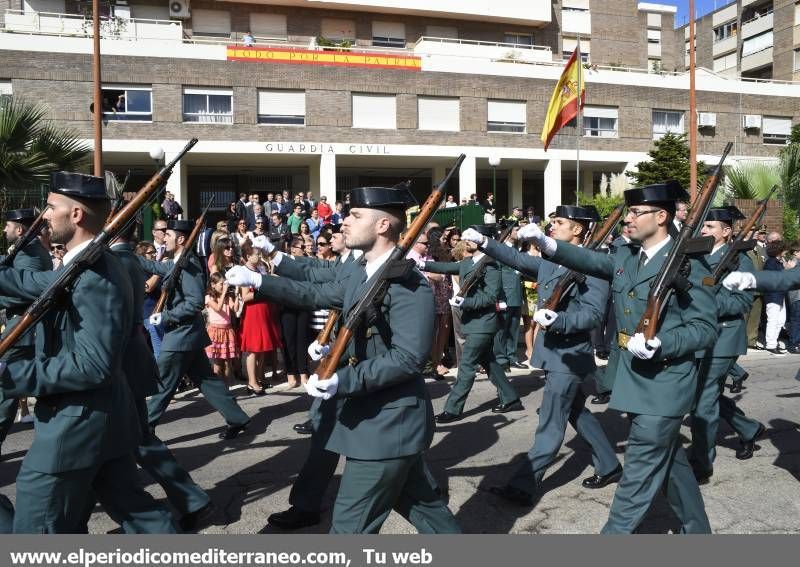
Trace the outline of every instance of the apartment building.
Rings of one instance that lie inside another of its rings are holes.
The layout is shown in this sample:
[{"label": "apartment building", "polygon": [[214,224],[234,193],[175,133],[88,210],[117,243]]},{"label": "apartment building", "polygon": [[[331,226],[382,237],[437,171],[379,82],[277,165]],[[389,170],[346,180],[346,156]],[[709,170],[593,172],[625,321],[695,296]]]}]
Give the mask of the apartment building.
[{"label": "apartment building", "polygon": [[[120,0],[105,4],[101,35],[105,166],[118,173],[134,171],[133,184],[154,170],[149,150],[160,145],[169,159],[193,135],[201,141],[175,170],[168,184],[188,212],[195,213],[213,194],[220,209],[242,191],[303,190],[335,199],[354,186],[411,180],[418,197],[423,197],[462,151],[467,157],[450,189],[460,199],[495,188],[500,209],[529,204],[543,212],[597,189],[601,175],[626,171],[645,158],[655,138],[688,128],[688,76],[679,69],[682,45],[676,40],[675,7],[629,1],[407,0],[292,0],[239,2],[223,0]],[[72,128],[92,142],[91,24],[85,16],[87,3],[70,0],[0,0],[0,92],[45,103],[56,122]],[[728,140],[735,143],[732,159],[774,159],[794,123],[800,122],[800,84],[743,80],[700,69],[697,78],[699,158],[714,163]],[[563,129],[546,153],[539,142],[545,111],[565,58],[579,41],[586,62],[586,106],[580,132],[577,123]]]},{"label": "apartment building", "polygon": [[[800,0],[735,0],[696,20],[696,64],[724,76],[789,81],[800,81]],[[677,28],[678,40],[684,42],[683,69],[688,68],[689,30],[687,24]]]}]

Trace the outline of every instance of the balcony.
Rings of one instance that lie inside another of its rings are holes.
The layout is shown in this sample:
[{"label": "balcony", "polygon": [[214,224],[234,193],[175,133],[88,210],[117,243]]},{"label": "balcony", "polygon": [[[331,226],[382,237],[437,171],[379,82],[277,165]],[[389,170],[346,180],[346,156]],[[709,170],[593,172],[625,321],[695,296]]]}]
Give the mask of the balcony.
[{"label": "balcony", "polygon": [[741,72],[744,73],[750,71],[769,65],[773,64],[773,47],[768,48],[746,56],[743,56],[741,60]]},{"label": "balcony", "polygon": [[[25,12],[18,10],[6,10],[5,27],[8,32],[77,37],[92,37],[92,19],[81,15],[38,12]],[[133,41],[148,40],[181,40],[183,36],[182,25],[179,21],[111,18],[101,20],[100,26],[101,38]]]},{"label": "balcony", "polygon": [[550,47],[544,46],[524,46],[516,44],[487,42],[461,39],[441,38],[423,36],[414,44],[413,51],[415,55],[468,57],[493,60],[523,63],[552,62],[553,58]]},{"label": "balcony", "polygon": [[769,12],[769,13],[761,15],[742,23],[742,37],[745,38],[751,37],[773,29],[773,12]]},{"label": "balcony", "polygon": [[717,56],[737,49],[737,35],[732,35],[722,40],[714,42],[712,50],[713,52],[713,56]]}]

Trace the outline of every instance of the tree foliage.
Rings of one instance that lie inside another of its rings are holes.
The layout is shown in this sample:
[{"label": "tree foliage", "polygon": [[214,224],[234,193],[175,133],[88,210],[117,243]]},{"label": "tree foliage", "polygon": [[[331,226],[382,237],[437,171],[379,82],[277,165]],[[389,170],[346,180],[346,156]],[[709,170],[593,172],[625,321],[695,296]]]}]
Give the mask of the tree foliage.
[{"label": "tree foliage", "polygon": [[[677,135],[672,133],[668,133],[654,143],[654,147],[647,153],[651,159],[637,163],[637,171],[626,171],[626,175],[633,179],[637,186],[661,183],[671,180],[676,180],[689,192],[690,174],[689,149],[685,134]],[[704,162],[700,161],[696,163],[698,187],[701,186],[707,174],[707,167]]]}]

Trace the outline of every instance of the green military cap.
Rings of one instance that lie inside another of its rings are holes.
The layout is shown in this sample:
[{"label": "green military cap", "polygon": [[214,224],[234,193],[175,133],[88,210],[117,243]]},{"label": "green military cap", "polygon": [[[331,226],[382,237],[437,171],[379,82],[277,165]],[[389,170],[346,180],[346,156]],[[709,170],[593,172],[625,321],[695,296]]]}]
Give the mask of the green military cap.
[{"label": "green military cap", "polygon": [[8,221],[22,223],[27,223],[36,219],[40,212],[34,208],[19,208],[21,209],[10,210],[5,213],[5,220]]},{"label": "green military cap", "polygon": [[556,217],[564,218],[581,221],[595,222],[601,220],[597,209],[593,206],[586,206],[588,207],[565,205],[559,205],[556,209]]},{"label": "green military cap", "polygon": [[378,208],[383,209],[388,208],[393,209],[397,208],[405,210],[418,204],[407,185],[402,183],[401,186],[391,187],[362,187],[351,190],[350,195],[350,204],[351,208]]}]

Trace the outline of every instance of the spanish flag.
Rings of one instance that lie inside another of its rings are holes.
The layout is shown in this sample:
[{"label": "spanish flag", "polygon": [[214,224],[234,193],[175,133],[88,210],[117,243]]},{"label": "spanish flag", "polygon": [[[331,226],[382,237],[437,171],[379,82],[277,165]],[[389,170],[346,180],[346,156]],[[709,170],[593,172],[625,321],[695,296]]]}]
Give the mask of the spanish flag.
[{"label": "spanish flag", "polygon": [[552,139],[558,131],[578,114],[578,88],[580,84],[580,106],[584,107],[585,91],[585,86],[583,74],[583,66],[578,53],[580,46],[578,45],[570,57],[552,95],[547,111],[541,137],[546,152]]}]

